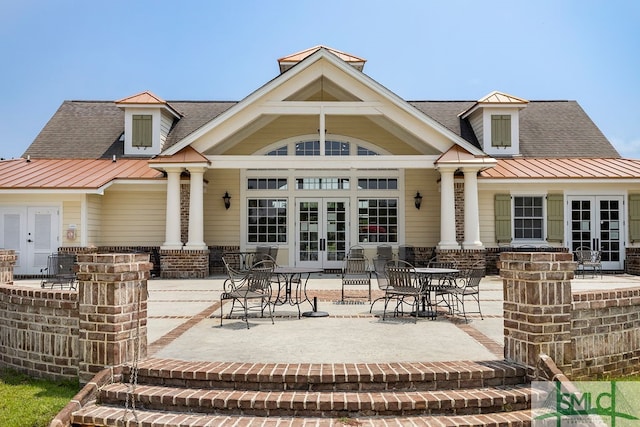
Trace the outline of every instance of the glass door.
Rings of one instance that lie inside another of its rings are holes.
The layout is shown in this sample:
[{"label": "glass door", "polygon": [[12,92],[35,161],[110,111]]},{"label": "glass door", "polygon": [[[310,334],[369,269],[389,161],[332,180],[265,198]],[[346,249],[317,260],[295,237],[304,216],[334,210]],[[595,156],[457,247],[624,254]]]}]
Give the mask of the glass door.
[{"label": "glass door", "polygon": [[348,210],[349,201],[345,198],[316,198],[312,199],[296,199],[296,265],[329,269],[342,267],[342,262],[348,249],[348,238],[349,234],[348,227]]},{"label": "glass door", "polygon": [[604,270],[622,270],[623,250],[624,246],[622,236],[624,235],[622,215],[622,196],[581,196],[569,197],[570,215],[571,220],[570,227],[570,247],[572,251],[581,247],[602,250],[602,265]]}]

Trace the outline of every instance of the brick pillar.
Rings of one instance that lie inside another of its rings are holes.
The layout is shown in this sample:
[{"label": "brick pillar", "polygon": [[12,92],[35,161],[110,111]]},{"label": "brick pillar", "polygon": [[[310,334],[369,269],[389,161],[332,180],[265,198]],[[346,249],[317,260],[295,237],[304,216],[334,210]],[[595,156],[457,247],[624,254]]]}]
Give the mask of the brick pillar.
[{"label": "brick pillar", "polygon": [[137,350],[139,359],[146,357],[147,345],[147,283],[152,265],[147,254],[79,254],[78,260],[79,342],[80,351],[79,374],[81,382],[86,383],[98,372],[106,367],[134,362]]},{"label": "brick pillar", "polygon": [[552,358],[558,367],[566,373],[570,372],[573,353],[571,342],[571,311],[572,307],[571,284],[576,264],[571,253],[533,252],[502,252],[500,258],[499,266],[504,288],[504,358],[529,366],[531,375],[535,371],[540,355],[545,354]]},{"label": "brick pillar", "polygon": [[14,266],[17,260],[17,257],[14,250],[6,249],[0,249],[0,283],[5,284],[13,284],[13,274]]}]

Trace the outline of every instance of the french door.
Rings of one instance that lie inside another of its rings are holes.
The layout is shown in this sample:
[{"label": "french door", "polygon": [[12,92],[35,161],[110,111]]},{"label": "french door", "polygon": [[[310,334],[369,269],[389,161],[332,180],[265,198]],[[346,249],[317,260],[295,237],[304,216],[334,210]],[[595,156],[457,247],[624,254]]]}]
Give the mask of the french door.
[{"label": "french door", "polygon": [[57,250],[58,242],[58,208],[44,207],[17,207],[0,209],[0,247],[16,250],[17,260],[14,270],[15,275],[28,275],[39,274],[41,269],[47,266],[48,255]]},{"label": "french door", "polygon": [[296,198],[296,265],[329,269],[342,267],[342,262],[349,248],[349,198]]},{"label": "french door", "polygon": [[570,247],[573,251],[582,246],[593,250],[602,250],[602,267],[606,270],[623,270],[622,264],[624,245],[623,237],[625,233],[622,216],[623,196],[572,196],[568,198],[570,213]]}]

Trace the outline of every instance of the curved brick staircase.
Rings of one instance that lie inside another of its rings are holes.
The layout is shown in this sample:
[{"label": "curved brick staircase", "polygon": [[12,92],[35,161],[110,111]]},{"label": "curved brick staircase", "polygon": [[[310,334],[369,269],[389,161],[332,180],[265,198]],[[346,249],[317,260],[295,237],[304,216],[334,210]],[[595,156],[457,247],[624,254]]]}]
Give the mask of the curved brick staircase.
[{"label": "curved brick staircase", "polygon": [[[523,368],[504,361],[359,364],[269,364],[198,362],[158,359],[148,359],[139,363],[136,386],[130,384],[130,367],[114,368],[109,375],[109,380],[97,390],[95,398],[73,413],[71,419],[73,426],[186,426],[192,427],[215,426],[398,426],[530,426],[531,390]],[[135,387],[135,407],[133,411],[131,390]]]}]

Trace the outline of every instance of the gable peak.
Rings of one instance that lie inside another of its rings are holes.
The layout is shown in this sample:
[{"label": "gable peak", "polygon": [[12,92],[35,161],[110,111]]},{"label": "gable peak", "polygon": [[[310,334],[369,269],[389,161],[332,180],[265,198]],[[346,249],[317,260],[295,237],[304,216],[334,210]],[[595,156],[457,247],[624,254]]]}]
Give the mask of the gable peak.
[{"label": "gable peak", "polygon": [[477,101],[480,104],[527,104],[530,102],[522,98],[517,97],[501,92],[497,91],[493,91],[487,95]]},{"label": "gable peak", "polygon": [[366,60],[362,58],[341,51],[322,45],[318,45],[299,52],[294,53],[278,59],[280,71],[282,73],[313,54],[322,49],[336,56],[340,59],[346,62],[358,70],[362,72]]},{"label": "gable peak", "polygon": [[166,105],[167,102],[149,91],[144,91],[137,94],[115,101],[116,104],[159,104]]}]

